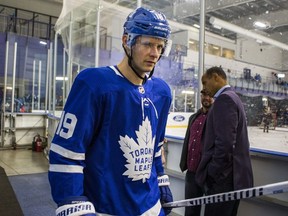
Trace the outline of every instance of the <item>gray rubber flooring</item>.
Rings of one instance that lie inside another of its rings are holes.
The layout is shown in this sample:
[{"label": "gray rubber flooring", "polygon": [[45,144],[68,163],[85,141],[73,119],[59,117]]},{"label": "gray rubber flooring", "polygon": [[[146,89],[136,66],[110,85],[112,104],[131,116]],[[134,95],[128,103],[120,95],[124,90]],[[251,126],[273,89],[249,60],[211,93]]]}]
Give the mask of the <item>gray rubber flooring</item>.
[{"label": "gray rubber flooring", "polygon": [[29,174],[10,176],[8,177],[11,184],[15,193],[22,210],[25,216],[55,216],[56,204],[53,202],[50,191],[50,187],[48,181],[47,173],[39,173],[37,174]]},{"label": "gray rubber flooring", "polygon": [[[0,166],[4,168],[9,181],[12,187],[18,202],[23,212],[24,216],[55,216],[56,205],[53,201],[51,196],[50,187],[48,180],[48,161],[43,152],[33,152],[30,147],[25,148],[21,148],[14,150],[0,150]],[[3,214],[1,210],[0,216],[19,216],[17,215],[11,215],[8,211]],[[0,190],[0,196],[3,195]],[[11,196],[13,195],[11,191]],[[8,195],[6,199],[9,197]]]}]

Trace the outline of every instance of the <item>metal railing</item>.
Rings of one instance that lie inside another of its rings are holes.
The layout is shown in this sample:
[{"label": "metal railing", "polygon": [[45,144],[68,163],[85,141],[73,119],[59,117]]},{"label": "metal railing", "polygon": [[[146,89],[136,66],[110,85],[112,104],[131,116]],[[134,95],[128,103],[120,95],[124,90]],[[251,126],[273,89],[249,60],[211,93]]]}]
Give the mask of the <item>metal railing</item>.
[{"label": "metal railing", "polygon": [[17,17],[0,14],[0,32],[12,32],[20,35],[40,38],[44,40],[49,40],[49,41],[54,39],[55,32],[54,31],[54,24],[51,23],[51,19],[50,18],[50,23],[47,23],[42,21],[38,21],[34,19],[29,19],[31,20],[21,18],[17,18]]}]

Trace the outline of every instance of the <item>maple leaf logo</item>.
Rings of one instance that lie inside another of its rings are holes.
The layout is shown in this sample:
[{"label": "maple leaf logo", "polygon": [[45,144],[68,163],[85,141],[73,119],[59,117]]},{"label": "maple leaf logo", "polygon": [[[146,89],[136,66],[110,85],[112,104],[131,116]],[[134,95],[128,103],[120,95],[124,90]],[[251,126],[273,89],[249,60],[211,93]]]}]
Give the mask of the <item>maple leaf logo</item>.
[{"label": "maple leaf logo", "polygon": [[139,131],[136,131],[137,139],[136,141],[125,134],[125,137],[121,136],[119,142],[120,148],[123,152],[127,162],[125,166],[128,169],[122,174],[128,176],[128,178],[132,178],[132,181],[142,180],[143,183],[150,177],[151,173],[153,158],[154,153],[154,149],[155,137],[153,139],[152,134],[151,125],[149,120],[146,116],[146,118],[139,127]]}]

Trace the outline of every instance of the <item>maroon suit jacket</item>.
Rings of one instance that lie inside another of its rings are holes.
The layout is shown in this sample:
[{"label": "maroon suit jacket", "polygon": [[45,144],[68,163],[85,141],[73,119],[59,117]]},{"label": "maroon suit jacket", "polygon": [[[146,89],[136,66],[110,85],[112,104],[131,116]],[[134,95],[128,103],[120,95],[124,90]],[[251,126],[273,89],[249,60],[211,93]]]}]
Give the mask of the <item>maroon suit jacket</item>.
[{"label": "maroon suit jacket", "polygon": [[234,190],[236,190],[253,187],[253,175],[249,151],[249,144],[246,120],[246,116],[242,102],[237,94],[229,87],[224,90],[215,100],[209,111],[206,121],[205,128],[205,132],[202,137],[204,145],[202,152],[202,158],[196,173],[196,180],[199,185],[202,186],[206,183],[207,177],[212,178],[215,182],[220,183],[232,172],[233,176]]}]

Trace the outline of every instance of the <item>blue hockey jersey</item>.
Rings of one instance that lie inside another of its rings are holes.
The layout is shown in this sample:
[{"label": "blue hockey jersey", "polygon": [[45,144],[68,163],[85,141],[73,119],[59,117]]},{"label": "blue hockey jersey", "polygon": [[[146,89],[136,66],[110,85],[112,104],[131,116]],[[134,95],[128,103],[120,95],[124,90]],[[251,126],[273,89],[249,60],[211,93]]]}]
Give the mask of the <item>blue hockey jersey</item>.
[{"label": "blue hockey jersey", "polygon": [[96,212],[100,214],[129,216],[142,215],[164,215],[159,199],[159,189],[157,181],[157,173],[162,172],[161,147],[163,143],[167,118],[171,102],[171,94],[169,86],[161,79],[152,77],[142,86],[135,85],[128,81],[119,71],[115,65],[110,67],[90,68],[79,73],[74,82],[66,103],[57,129],[51,144],[49,156],[49,178],[54,202],[59,203],[72,196],[86,196],[94,204]]}]

